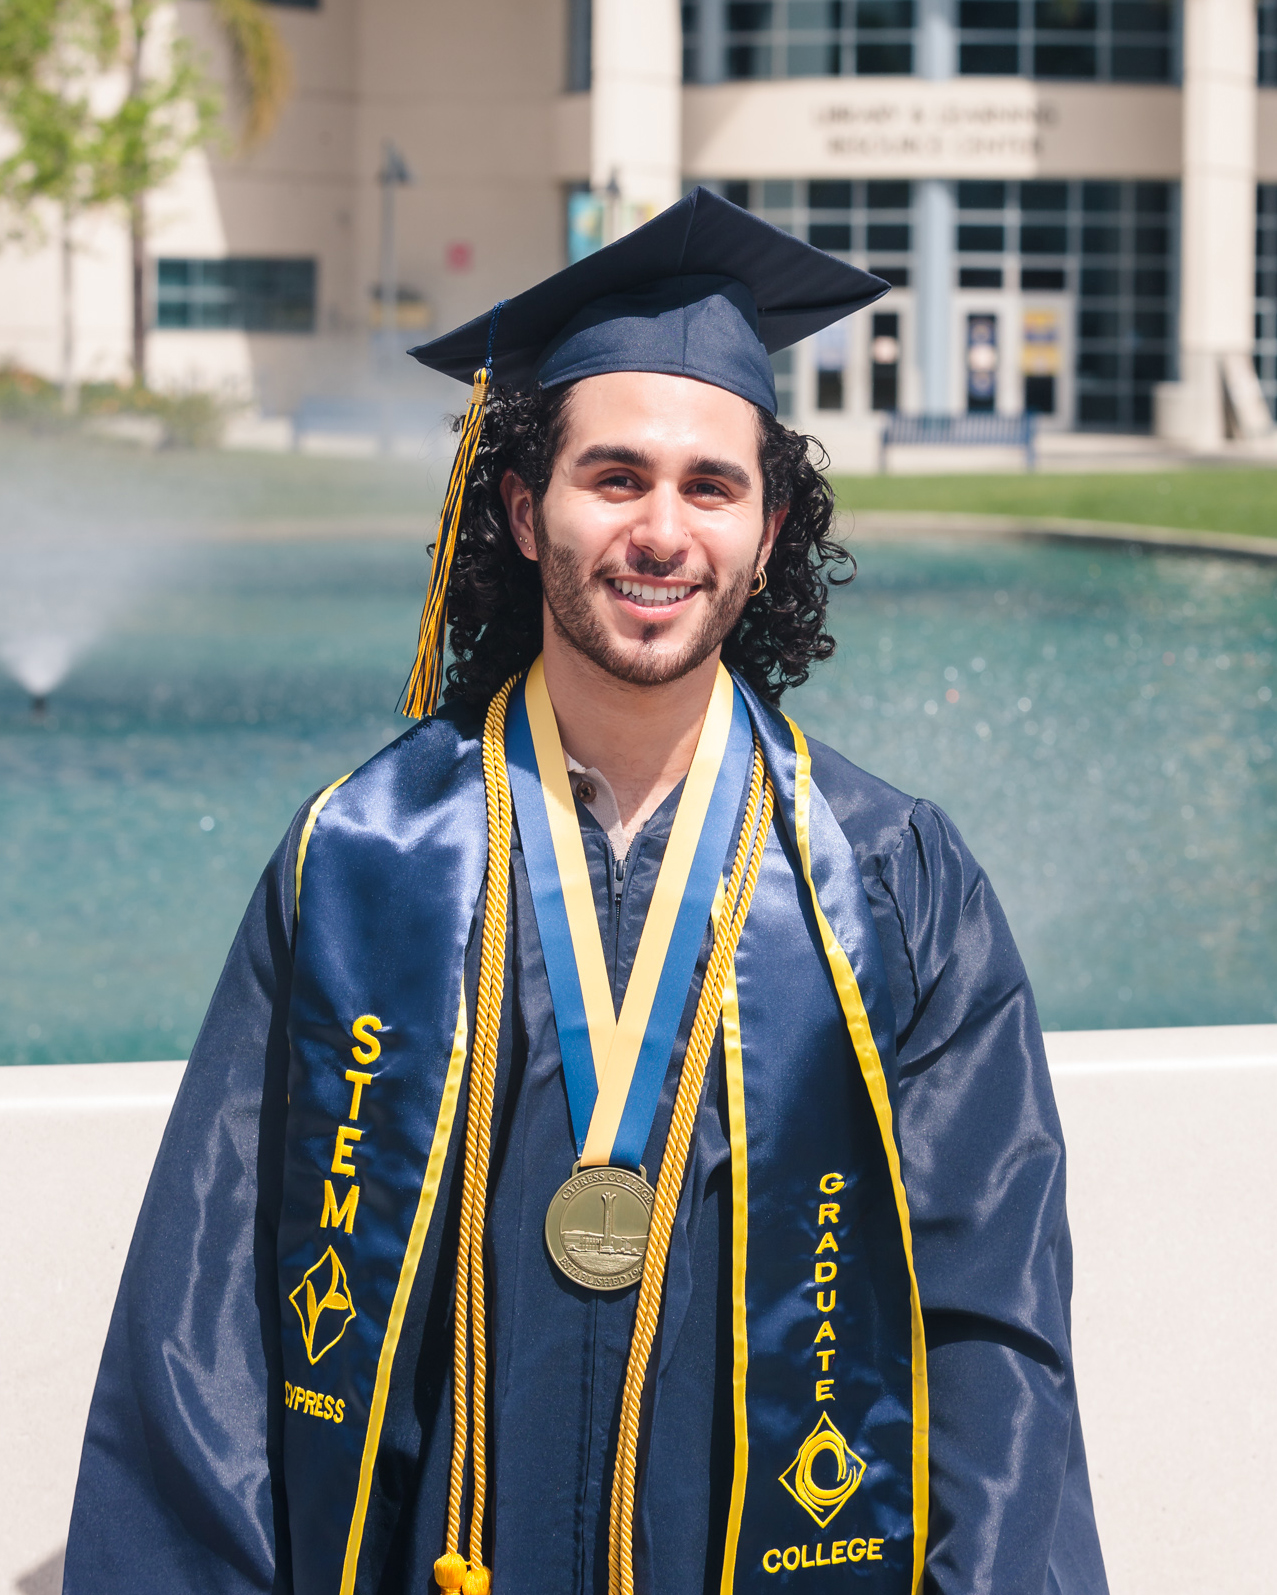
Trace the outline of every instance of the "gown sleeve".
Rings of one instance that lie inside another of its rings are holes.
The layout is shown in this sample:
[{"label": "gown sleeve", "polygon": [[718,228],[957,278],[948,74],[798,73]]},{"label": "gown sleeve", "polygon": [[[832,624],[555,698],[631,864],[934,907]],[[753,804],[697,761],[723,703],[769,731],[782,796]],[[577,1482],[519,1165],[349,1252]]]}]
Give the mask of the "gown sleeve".
[{"label": "gown sleeve", "polygon": [[926,1595],[1105,1595],[1107,1588],[1092,1506],[1073,1375],[1069,1315],[1072,1257],[1065,1207],[1065,1153],[1034,998],[1002,910],[987,879],[945,813],[917,801],[870,894],[880,923],[899,1016],[899,1131],[927,1340],[931,1419],[931,1496]]},{"label": "gown sleeve", "polygon": [[280,1211],[289,1047],[286,1028],[292,967],[293,869],[304,807],[260,880],[241,924],[185,1072],[151,1176],[124,1269],[87,1424],[66,1555],[64,1595],[230,1595],[291,1589],[281,1464],[283,1392],[274,1246]]}]

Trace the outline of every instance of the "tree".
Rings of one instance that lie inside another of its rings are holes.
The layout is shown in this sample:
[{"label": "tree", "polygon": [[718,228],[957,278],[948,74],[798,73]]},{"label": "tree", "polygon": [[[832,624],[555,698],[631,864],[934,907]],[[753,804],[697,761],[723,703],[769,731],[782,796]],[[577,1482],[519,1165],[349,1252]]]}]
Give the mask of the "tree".
[{"label": "tree", "polygon": [[0,99],[16,146],[0,166],[0,193],[31,223],[35,201],[46,200],[55,205],[59,220],[61,315],[60,359],[63,409],[69,413],[77,407],[74,336],[74,229],[80,213],[109,199],[102,186],[101,129],[91,102],[93,86],[113,60],[118,44],[115,11],[109,0],[7,0],[0,12]]},{"label": "tree", "polygon": [[[147,197],[173,174],[188,151],[210,141],[219,126],[220,99],[187,40],[176,33],[172,7],[157,0],[0,0],[0,113],[15,145],[0,167],[0,193],[19,209],[28,227],[39,226],[37,200],[57,205],[61,221],[64,404],[74,408],[74,219],[87,208],[116,204],[128,215],[131,262],[132,372],[136,386],[145,384],[147,316],[145,286]],[[246,106],[240,146],[249,147],[269,134],[290,91],[290,70],[284,47],[259,0],[214,0],[214,12],[228,40],[238,89]]]},{"label": "tree", "polygon": [[[173,173],[188,150],[209,140],[220,106],[182,38],[159,38],[157,0],[121,0],[123,56],[128,69],[128,90],[106,134],[111,189],[129,212],[132,315],[132,366],[135,385],[144,385],[147,324],[146,292],[146,200]],[[247,105],[241,145],[249,148],[272,130],[292,84],[285,47],[259,0],[214,0],[214,12],[226,35],[238,84]]]}]

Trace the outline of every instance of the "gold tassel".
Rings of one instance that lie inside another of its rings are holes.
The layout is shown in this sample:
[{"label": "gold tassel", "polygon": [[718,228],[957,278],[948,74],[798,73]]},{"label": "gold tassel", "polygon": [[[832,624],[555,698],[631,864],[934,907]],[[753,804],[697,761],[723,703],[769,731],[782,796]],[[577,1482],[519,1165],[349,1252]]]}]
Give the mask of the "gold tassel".
[{"label": "gold tassel", "polygon": [[407,684],[403,716],[417,718],[434,714],[442,685],[446,634],[448,581],[455,550],[465,486],[476,455],[492,378],[489,365],[474,373],[472,392],[463,420],[438,530],[428,591],[420,624],[417,656]]}]

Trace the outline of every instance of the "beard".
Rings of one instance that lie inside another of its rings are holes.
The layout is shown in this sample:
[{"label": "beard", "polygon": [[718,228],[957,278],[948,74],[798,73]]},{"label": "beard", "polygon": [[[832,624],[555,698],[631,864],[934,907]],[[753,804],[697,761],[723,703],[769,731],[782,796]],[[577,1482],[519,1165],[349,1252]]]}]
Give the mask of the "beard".
[{"label": "beard", "polygon": [[706,602],[700,625],[689,639],[673,652],[661,649],[663,626],[647,625],[637,641],[620,642],[609,633],[592,602],[594,588],[610,579],[671,575],[670,565],[640,558],[633,567],[601,568],[592,571],[567,548],[551,543],[539,513],[535,513],[534,530],[543,593],[556,634],[571,647],[613,678],[634,686],[659,686],[679,679],[698,668],[718,649],[737,623],[745,607],[753,577],[753,563],[723,584],[710,573],[679,572],[680,579],[700,587]]}]

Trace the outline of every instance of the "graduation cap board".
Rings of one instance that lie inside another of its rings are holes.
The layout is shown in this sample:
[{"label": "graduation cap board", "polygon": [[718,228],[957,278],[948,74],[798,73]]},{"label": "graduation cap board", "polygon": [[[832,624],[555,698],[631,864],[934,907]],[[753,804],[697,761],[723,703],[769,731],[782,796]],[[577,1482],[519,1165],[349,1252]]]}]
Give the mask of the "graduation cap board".
[{"label": "graduation cap board", "polygon": [[405,715],[432,714],[441,683],[447,585],[465,483],[477,449],[488,392],[495,383],[523,391],[553,387],[609,372],[640,371],[678,375],[712,383],[776,414],[776,394],[769,356],[872,303],[889,290],[887,282],[809,245],[699,186],[647,224],[453,331],[409,351],[419,362],[446,375],[474,382],[442,515],[414,669],[408,683]]}]

